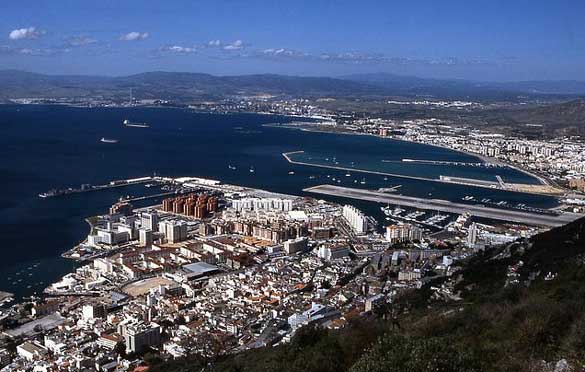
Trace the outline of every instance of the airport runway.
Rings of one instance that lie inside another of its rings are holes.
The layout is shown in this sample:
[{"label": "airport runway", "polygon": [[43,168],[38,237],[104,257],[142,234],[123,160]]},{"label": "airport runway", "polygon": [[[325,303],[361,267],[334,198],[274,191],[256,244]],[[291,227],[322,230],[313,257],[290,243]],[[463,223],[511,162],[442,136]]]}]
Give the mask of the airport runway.
[{"label": "airport runway", "polygon": [[314,193],[362,200],[415,208],[425,210],[429,210],[461,214],[468,213],[473,216],[518,223],[541,226],[552,227],[563,225],[584,216],[579,214],[569,213],[562,213],[558,215],[551,215],[528,212],[487,207],[480,205],[457,203],[444,200],[419,198],[385,193],[370,190],[350,188],[332,185],[320,185],[304,189],[303,191]]}]

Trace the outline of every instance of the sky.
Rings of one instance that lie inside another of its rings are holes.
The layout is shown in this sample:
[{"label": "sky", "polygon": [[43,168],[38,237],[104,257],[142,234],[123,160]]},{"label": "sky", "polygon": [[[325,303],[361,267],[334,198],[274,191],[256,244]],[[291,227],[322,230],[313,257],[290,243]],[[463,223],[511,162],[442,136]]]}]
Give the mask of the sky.
[{"label": "sky", "polygon": [[98,0],[2,1],[0,8],[0,69],[14,69],[53,74],[113,75],[118,76],[150,71],[180,71],[230,75],[265,73],[310,76],[341,76],[349,74],[381,72],[424,77],[486,81],[552,80],[585,80],[585,0],[481,0],[355,1],[296,0],[292,1],[220,0],[201,1],[195,0]]}]

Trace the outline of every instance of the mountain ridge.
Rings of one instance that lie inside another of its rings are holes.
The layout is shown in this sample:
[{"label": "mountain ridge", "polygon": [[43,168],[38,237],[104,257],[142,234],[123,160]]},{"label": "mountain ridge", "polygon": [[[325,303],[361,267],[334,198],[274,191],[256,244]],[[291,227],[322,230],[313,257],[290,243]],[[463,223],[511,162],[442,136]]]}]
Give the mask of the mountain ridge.
[{"label": "mountain ridge", "polygon": [[[546,82],[491,83],[456,80],[431,79],[390,74],[372,74],[350,75],[339,77],[320,77],[268,74],[228,75],[218,76],[204,73],[156,71],[139,73],[125,76],[67,75],[49,75],[17,70],[0,70],[0,97],[5,99],[22,98],[93,97],[120,99],[127,97],[131,87],[136,98],[150,99],[155,98],[174,100],[185,102],[206,99],[219,99],[236,96],[253,96],[264,95],[313,98],[330,97],[355,97],[359,98],[400,96],[411,97],[426,97],[450,99],[478,99],[512,101],[528,96],[538,97],[547,95],[546,85],[557,88],[547,89],[555,95],[585,94],[585,82]],[[563,90],[562,84],[572,87]]]}]

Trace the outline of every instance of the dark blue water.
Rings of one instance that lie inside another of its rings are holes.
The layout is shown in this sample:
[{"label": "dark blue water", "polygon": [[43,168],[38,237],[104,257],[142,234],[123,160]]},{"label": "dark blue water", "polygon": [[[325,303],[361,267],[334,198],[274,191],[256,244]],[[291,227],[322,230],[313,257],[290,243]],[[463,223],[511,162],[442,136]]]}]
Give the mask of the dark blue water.
[{"label": "dark blue water", "polygon": [[[291,194],[302,194],[302,189],[308,186],[331,182],[327,175],[341,179],[346,186],[374,188],[402,185],[399,193],[416,196],[428,196],[459,201],[465,195],[527,204],[537,207],[555,206],[554,198],[422,181],[367,176],[367,185],[353,184],[345,172],[291,165],[281,156],[283,152],[302,150],[312,153],[327,154],[350,161],[354,159],[397,159],[406,158],[460,161],[478,161],[473,157],[444,149],[405,142],[383,140],[373,137],[314,133],[263,126],[263,124],[288,122],[285,117],[244,114],[224,115],[202,114],[180,109],[111,108],[88,109],[53,106],[20,106],[6,105],[0,107],[0,230],[2,235],[0,271],[4,278],[0,283],[0,289],[24,296],[40,290],[75,267],[74,263],[60,258],[59,254],[81,241],[89,230],[83,218],[105,212],[122,195],[138,195],[148,190],[141,186],[45,199],[38,199],[37,194],[52,188],[77,186],[83,183],[101,184],[117,178],[128,178],[156,174],[167,176],[197,176],[217,179],[226,182]],[[374,203],[351,201],[371,215],[379,216],[379,206]],[[148,122],[152,128],[126,128],[120,124],[125,119]],[[473,178],[478,170],[461,168],[456,174]],[[118,144],[104,144],[98,140],[103,137],[119,139]],[[527,176],[511,170],[505,177],[521,179]],[[413,168],[401,168],[393,164],[398,172],[411,173]],[[449,171],[449,167],[443,169],[433,168],[438,172]],[[237,166],[236,170],[228,170],[228,165]],[[254,166],[254,174],[248,171]]]},{"label": "dark blue water", "polygon": [[[331,149],[327,148],[314,151],[289,155],[293,160],[306,163],[357,169],[438,180],[443,176],[471,178],[476,179],[497,182],[496,176],[500,176],[505,182],[515,183],[538,184],[538,179],[508,167],[493,167],[477,166],[479,160],[474,156],[458,153],[446,152],[441,148],[433,146],[421,146],[418,151],[419,160],[433,160],[451,163],[403,162],[403,153],[412,153],[412,144],[407,142],[374,137],[364,141],[363,136],[353,136],[352,140],[347,142],[365,142],[365,144],[354,143],[350,145],[352,150],[348,153],[337,151],[333,154],[329,153]],[[360,178],[364,175],[359,173]],[[391,148],[391,153],[387,152]]]}]

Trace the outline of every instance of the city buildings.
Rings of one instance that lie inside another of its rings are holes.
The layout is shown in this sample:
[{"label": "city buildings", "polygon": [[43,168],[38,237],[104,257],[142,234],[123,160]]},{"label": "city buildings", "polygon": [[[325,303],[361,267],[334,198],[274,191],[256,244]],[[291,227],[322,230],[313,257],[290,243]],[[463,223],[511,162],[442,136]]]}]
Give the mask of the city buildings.
[{"label": "city buildings", "polygon": [[[272,194],[265,191],[215,183],[205,184],[190,178],[178,186],[185,190],[185,182],[194,186],[179,198],[169,198],[166,206],[151,206],[120,215],[118,206],[110,213],[88,219],[97,231],[112,234],[125,233],[124,244],[83,243],[72,249],[68,256],[83,262],[76,269],[45,289],[45,294],[54,299],[38,301],[31,305],[35,312],[18,327],[4,332],[18,342],[17,353],[10,352],[0,360],[14,371],[30,367],[40,370],[49,364],[66,371],[71,366],[104,370],[135,370],[142,362],[141,355],[147,352],[171,358],[195,354],[210,357],[288,341],[300,327],[312,323],[330,329],[341,329],[352,317],[367,316],[403,291],[421,287],[429,271],[438,276],[450,276],[458,269],[452,262],[474,251],[463,244],[468,234],[468,217],[462,217],[445,229],[449,244],[429,236],[413,223],[389,226],[383,234],[368,226],[368,218],[356,208],[312,199]],[[477,239],[503,240],[533,231],[509,227],[478,225]],[[199,203],[200,195],[205,195],[205,219],[198,218],[185,207],[186,203]],[[223,208],[208,207],[211,194]],[[8,318],[26,314],[17,306]],[[100,234],[95,231],[88,236],[87,243]],[[120,354],[122,347],[132,357],[126,358]]]},{"label": "city buildings", "polygon": [[348,223],[350,227],[354,230],[356,234],[361,235],[366,233],[367,229],[367,218],[363,213],[353,206],[349,205],[344,205],[343,208],[342,214],[345,219]]},{"label": "city buildings", "polygon": [[403,223],[405,224],[391,225],[386,227],[386,240],[393,244],[395,243],[399,243],[418,240],[419,242],[422,238],[422,229],[414,225]]}]

